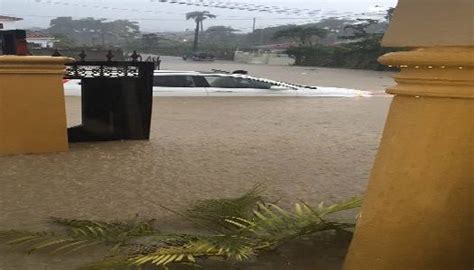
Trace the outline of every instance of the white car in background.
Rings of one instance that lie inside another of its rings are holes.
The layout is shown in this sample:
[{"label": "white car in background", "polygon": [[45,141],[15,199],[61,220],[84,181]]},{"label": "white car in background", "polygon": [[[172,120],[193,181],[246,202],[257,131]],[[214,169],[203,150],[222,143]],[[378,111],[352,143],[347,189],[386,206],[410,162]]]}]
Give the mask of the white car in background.
[{"label": "white car in background", "polygon": [[[352,89],[342,88],[299,85],[259,78],[239,73],[229,73],[220,71],[208,72],[186,71],[158,70],[154,72],[153,91],[153,96],[282,96],[305,97],[368,97],[372,95],[371,92]],[[80,95],[81,91],[80,80],[69,80],[64,83],[65,96],[75,96]]]}]

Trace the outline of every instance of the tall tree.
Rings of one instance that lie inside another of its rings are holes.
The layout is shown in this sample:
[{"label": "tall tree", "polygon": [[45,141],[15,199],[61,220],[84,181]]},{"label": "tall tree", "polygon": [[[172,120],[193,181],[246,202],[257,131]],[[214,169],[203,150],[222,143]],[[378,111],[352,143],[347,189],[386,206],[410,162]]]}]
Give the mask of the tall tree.
[{"label": "tall tree", "polygon": [[157,34],[153,33],[148,33],[150,34],[143,34],[141,38],[141,42],[144,49],[150,51],[153,49],[156,49],[158,45],[160,39]]},{"label": "tall tree", "polygon": [[198,47],[199,31],[201,27],[202,32],[203,30],[203,21],[208,18],[216,18],[217,16],[213,14],[212,14],[208,11],[197,11],[193,12],[190,12],[186,14],[186,20],[192,19],[194,20],[196,24],[194,40],[193,45],[193,52],[196,52]]},{"label": "tall tree", "polygon": [[350,41],[349,46],[351,45],[358,48],[369,50],[380,50],[380,42],[383,36],[384,32],[374,32],[369,30],[372,26],[380,24],[378,20],[368,19],[357,19],[357,23],[350,25],[345,26],[345,30],[350,34],[348,35],[343,35],[338,38],[343,39]]},{"label": "tall tree", "polygon": [[59,17],[51,20],[49,29],[48,30],[51,35],[62,35],[77,41],[77,45],[94,45],[98,42],[103,45],[108,44],[119,44],[131,39],[140,33],[138,23],[126,20],[105,21],[104,19],[84,18],[75,20],[70,17]]},{"label": "tall tree", "polygon": [[231,47],[236,46],[236,43],[238,43],[239,36],[235,33],[240,31],[230,27],[224,26],[213,26],[211,27],[210,27],[204,32],[202,36],[205,37],[205,40],[207,44],[213,44],[226,47],[231,46]]},{"label": "tall tree", "polygon": [[316,26],[308,25],[310,26],[292,25],[285,29],[280,30],[276,32],[273,36],[274,39],[284,38],[288,38],[296,40],[302,46],[312,46],[312,37],[317,37],[321,39],[327,36],[329,31],[325,29],[320,28]]}]

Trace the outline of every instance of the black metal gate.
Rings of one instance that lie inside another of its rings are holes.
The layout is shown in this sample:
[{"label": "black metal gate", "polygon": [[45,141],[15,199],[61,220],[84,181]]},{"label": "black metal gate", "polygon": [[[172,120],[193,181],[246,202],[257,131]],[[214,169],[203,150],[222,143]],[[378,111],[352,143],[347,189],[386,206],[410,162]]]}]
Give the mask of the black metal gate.
[{"label": "black metal gate", "polygon": [[[112,61],[113,55],[109,52],[107,56],[107,61],[85,61],[86,54],[82,52],[78,61],[67,65],[65,79],[81,79],[82,124],[68,129],[69,142],[123,140],[149,140],[150,131],[152,106],[152,94],[154,63],[136,61],[140,57],[135,52],[131,57],[133,61]],[[54,55],[59,56],[57,50]]]}]

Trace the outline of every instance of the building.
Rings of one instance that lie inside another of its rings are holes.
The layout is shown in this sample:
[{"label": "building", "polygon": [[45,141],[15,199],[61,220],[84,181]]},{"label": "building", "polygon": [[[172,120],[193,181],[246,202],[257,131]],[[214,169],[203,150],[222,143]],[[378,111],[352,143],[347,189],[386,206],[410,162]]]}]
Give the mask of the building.
[{"label": "building", "polygon": [[40,32],[31,31],[27,31],[26,34],[26,39],[28,43],[34,47],[39,48],[50,48],[54,46],[55,39],[44,33]]},{"label": "building", "polygon": [[281,44],[274,44],[255,46],[249,51],[245,51],[247,52],[236,50],[234,53],[234,61],[236,62],[252,64],[281,65],[292,65],[295,63],[295,59],[290,57],[290,56],[284,52],[294,44],[291,43],[285,43]]},{"label": "building", "polygon": [[6,16],[4,16],[0,15],[0,31],[5,30],[12,30],[17,29],[16,25],[16,21],[24,20],[21,18]]}]

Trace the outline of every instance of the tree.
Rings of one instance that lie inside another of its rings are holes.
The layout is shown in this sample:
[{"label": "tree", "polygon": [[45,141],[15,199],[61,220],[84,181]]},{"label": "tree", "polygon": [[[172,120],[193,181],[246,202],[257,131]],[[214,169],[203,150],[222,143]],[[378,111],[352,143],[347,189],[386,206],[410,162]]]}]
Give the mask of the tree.
[{"label": "tree", "polygon": [[144,49],[149,50],[150,50],[157,47],[160,39],[157,34],[153,33],[148,33],[150,34],[143,34],[141,38],[141,42]]},{"label": "tree", "polygon": [[66,35],[60,34],[54,34],[53,36],[56,41],[54,45],[55,45],[56,48],[73,48],[77,46],[75,40],[71,38]]},{"label": "tree", "polygon": [[328,30],[317,27],[312,25],[306,26],[294,25],[287,28],[277,31],[273,36],[274,39],[284,38],[288,38],[296,40],[302,46],[312,46],[312,38],[316,36],[321,39],[327,36],[329,32]]},{"label": "tree", "polygon": [[211,26],[213,27],[209,27],[205,32],[209,35],[210,35],[229,36],[236,32],[240,31],[236,29],[231,28],[233,27],[221,26]]},{"label": "tree", "polygon": [[86,18],[75,20],[70,17],[59,17],[51,20],[48,32],[53,35],[62,35],[74,40],[80,45],[93,45],[97,43],[104,45],[107,44],[118,44],[126,42],[139,34],[139,27],[137,22],[133,22],[126,20],[105,21],[105,19]]},{"label": "tree", "polygon": [[374,25],[378,24],[379,22],[378,20],[368,19],[357,19],[358,23],[346,26],[345,29],[351,34],[339,37],[341,39],[349,40],[353,41],[349,44],[353,44],[356,47],[369,50],[380,50],[380,42],[383,36],[383,33],[374,32],[370,32],[368,29]]},{"label": "tree", "polygon": [[224,26],[213,26],[211,27],[210,27],[203,33],[207,44],[214,44],[223,47],[234,47],[238,41],[239,38],[235,33],[239,31],[230,27]]},{"label": "tree", "polygon": [[216,18],[217,16],[207,11],[196,11],[194,12],[190,12],[186,14],[186,20],[187,20],[193,19],[194,20],[196,24],[194,40],[193,45],[193,52],[196,52],[198,47],[199,31],[201,27],[201,31],[203,31],[203,21],[208,18]]}]

